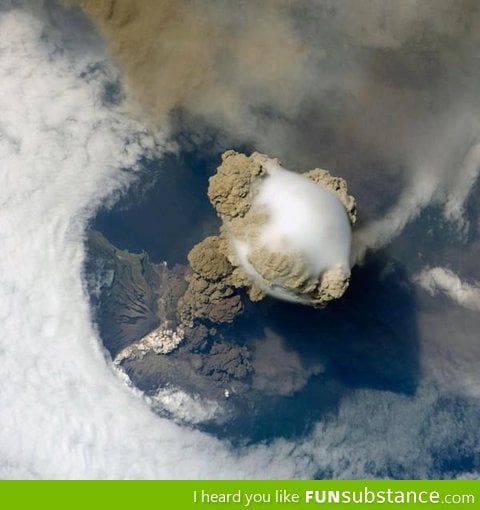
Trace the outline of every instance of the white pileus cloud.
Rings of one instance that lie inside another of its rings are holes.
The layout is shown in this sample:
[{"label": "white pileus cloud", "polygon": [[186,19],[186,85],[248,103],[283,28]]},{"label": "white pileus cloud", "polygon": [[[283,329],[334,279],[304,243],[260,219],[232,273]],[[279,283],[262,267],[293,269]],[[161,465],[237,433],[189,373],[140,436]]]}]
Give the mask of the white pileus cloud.
[{"label": "white pileus cloud", "polygon": [[273,161],[268,161],[265,165],[269,173],[259,187],[254,204],[265,207],[271,217],[262,233],[266,239],[264,243],[275,247],[281,250],[286,248],[281,243],[289,243],[288,248],[302,253],[308,264],[310,272],[316,275],[338,266],[343,268],[348,272],[351,265],[351,226],[344,206],[336,194],[330,190],[296,173],[288,171]]}]

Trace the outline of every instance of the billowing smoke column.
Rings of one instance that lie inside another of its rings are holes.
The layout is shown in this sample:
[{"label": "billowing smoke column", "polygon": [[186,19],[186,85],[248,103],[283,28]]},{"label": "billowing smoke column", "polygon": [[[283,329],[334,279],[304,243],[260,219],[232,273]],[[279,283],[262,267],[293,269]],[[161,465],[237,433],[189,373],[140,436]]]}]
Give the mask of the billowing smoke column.
[{"label": "billowing smoke column", "polygon": [[[246,287],[252,300],[259,300],[267,294],[285,300],[323,308],[328,301],[341,297],[349,283],[352,262],[351,247],[351,227],[355,220],[355,199],[348,195],[345,180],[332,176],[325,170],[315,169],[303,174],[298,174],[281,167],[277,160],[255,152],[250,157],[228,150],[216,174],[210,178],[209,197],[223,223],[218,238],[208,238],[191,251],[198,260],[198,253],[208,250],[211,269],[223,268],[223,278],[213,274],[217,282],[234,287]],[[203,264],[203,278],[209,276]],[[211,249],[212,242],[216,244],[216,250]]]}]

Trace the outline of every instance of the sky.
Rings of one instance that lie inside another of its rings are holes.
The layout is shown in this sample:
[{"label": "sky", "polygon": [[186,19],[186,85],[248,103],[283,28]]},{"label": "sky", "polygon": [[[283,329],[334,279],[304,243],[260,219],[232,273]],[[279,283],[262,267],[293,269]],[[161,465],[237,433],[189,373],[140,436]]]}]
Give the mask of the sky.
[{"label": "sky", "polygon": [[[141,158],[158,158],[177,149],[168,119],[154,127],[130,103],[129,97],[109,102],[105,87],[123,78],[104,44],[88,21],[78,11],[65,11],[52,2],[1,2],[0,7],[0,270],[0,343],[2,383],[0,389],[0,478],[282,478],[324,476],[336,477],[403,476],[429,477],[438,473],[438,452],[457,449],[471,453],[472,463],[461,469],[463,476],[476,476],[478,465],[478,417],[480,410],[478,319],[480,274],[465,270],[473,266],[479,225],[471,225],[465,211],[479,173],[479,116],[473,104],[479,72],[470,51],[472,41],[464,33],[460,14],[443,27],[445,1],[430,23],[449,42],[438,46],[438,61],[464,78],[457,83],[449,76],[435,85],[433,106],[412,119],[401,119],[409,129],[394,122],[390,133],[378,141],[378,151],[391,158],[404,151],[398,178],[402,190],[386,213],[365,221],[357,236],[359,262],[367,248],[379,249],[395,239],[427,207],[437,207],[437,222],[450,226],[464,253],[446,250],[420,265],[412,278],[421,298],[417,321],[421,339],[421,378],[414,396],[361,388],[344,396],[335,415],[324,418],[305,437],[237,447],[191,428],[156,416],[140,392],[128,387],[111,366],[93,323],[83,274],[85,229],[98,206],[113,203],[135,178]],[[347,86],[355,91],[362,118],[372,129],[362,131],[357,118],[349,128],[362,148],[371,146],[385,119],[380,114],[396,103],[396,114],[408,103],[413,111],[426,90],[389,90],[380,80],[358,84],[359,73]],[[429,21],[431,3],[405,2],[403,17],[391,29],[365,31],[349,14],[348,2],[340,2],[334,21],[340,33],[356,44],[383,48],[402,47],[409,19],[416,16]],[[244,106],[234,118],[224,119],[224,114],[202,106],[202,89],[196,89],[185,105],[200,101],[193,113],[211,115],[228,131],[235,131],[246,115]],[[269,129],[259,136],[258,146],[275,151],[288,128],[266,119]],[[306,100],[312,96],[311,80],[320,78],[307,72],[306,89],[295,82],[292,89]],[[251,91],[240,86],[235,102],[240,103]],[[280,94],[271,100],[279,111],[286,98]],[[288,113],[293,123],[303,116],[299,108]],[[471,67],[457,65],[459,51]],[[356,188],[368,175],[352,176]],[[443,467],[448,476],[456,476],[455,467]],[[375,88],[382,92],[374,102],[370,95]],[[378,2],[368,2],[368,9],[379,10]],[[398,147],[391,144],[401,130]],[[318,99],[314,109],[321,109],[323,99]]]}]

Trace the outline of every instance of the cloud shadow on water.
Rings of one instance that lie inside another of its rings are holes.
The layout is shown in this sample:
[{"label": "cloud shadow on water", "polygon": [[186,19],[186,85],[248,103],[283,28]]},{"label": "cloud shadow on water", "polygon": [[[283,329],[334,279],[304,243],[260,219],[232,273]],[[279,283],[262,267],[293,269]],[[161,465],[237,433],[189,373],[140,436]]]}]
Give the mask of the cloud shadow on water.
[{"label": "cloud shadow on water", "polygon": [[[419,341],[416,322],[416,302],[414,290],[401,263],[390,258],[387,251],[371,254],[363,266],[353,268],[351,285],[343,297],[320,310],[270,299],[247,306],[246,314],[235,327],[236,335],[248,343],[250,337],[266,341],[265,334],[280,337],[287,355],[298,356],[306,370],[319,362],[325,370],[309,377],[304,387],[288,396],[259,397],[251,402],[238,423],[230,424],[228,433],[221,430],[213,430],[235,441],[236,434],[253,442],[268,440],[274,437],[301,437],[308,433],[316,423],[336,414],[341,401],[357,389],[371,389],[411,396],[415,394],[419,378]],[[279,387],[290,374],[279,368],[277,375]]]},{"label": "cloud shadow on water", "polygon": [[399,262],[389,258],[386,251],[371,254],[364,265],[353,269],[350,287],[341,299],[328,305],[325,309],[319,310],[270,301],[264,305],[269,326],[283,336],[290,347],[306,357],[312,356],[312,352],[324,359],[332,376],[348,388],[370,388],[411,395],[415,393],[419,375],[419,342],[416,324],[416,302],[413,288],[408,280],[404,269]]}]

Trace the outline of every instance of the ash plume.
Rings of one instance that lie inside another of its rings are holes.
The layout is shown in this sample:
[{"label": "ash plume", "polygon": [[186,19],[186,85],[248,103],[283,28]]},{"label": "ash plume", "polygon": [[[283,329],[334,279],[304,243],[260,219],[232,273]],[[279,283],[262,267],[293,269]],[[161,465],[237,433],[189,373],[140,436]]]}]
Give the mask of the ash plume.
[{"label": "ash plume", "polygon": [[351,263],[351,226],[356,220],[355,199],[348,194],[346,183],[343,179],[331,176],[328,171],[316,168],[302,175],[286,170],[275,160],[258,153],[247,156],[231,150],[224,153],[216,174],[210,178],[209,198],[222,222],[219,235],[208,237],[191,250],[189,259],[193,272],[188,289],[180,303],[180,317],[188,310],[187,319],[207,317],[213,322],[230,322],[242,307],[233,289],[245,287],[254,302],[268,294],[279,299],[320,307],[342,296],[349,284]]}]

